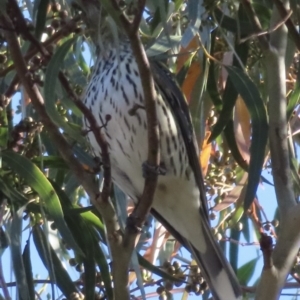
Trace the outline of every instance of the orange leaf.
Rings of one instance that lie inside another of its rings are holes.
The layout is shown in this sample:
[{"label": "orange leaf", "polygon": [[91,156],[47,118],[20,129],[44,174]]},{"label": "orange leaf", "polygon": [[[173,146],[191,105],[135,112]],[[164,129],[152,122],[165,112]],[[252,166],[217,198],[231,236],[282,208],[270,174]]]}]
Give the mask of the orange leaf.
[{"label": "orange leaf", "polygon": [[191,52],[195,51],[199,46],[199,38],[198,36],[194,36],[194,38],[192,39],[187,47],[181,47],[181,48],[178,55],[177,64],[177,73],[179,72],[189,58],[191,54]]},{"label": "orange leaf", "polygon": [[188,71],[185,79],[182,85],[182,91],[186,97],[188,104],[190,101],[191,93],[192,93],[194,85],[195,85],[196,81],[201,73],[201,67],[199,62],[195,61],[193,61]]},{"label": "orange leaf", "polygon": [[201,152],[200,157],[200,161],[202,170],[204,177],[206,174],[208,169],[208,165],[211,153],[211,143],[207,143],[208,140],[211,134],[211,132],[210,131],[206,131],[205,136],[203,143]]},{"label": "orange leaf", "polygon": [[[225,52],[223,56],[222,63],[227,66],[231,66],[233,61],[233,52],[231,51],[227,52]],[[219,87],[223,90],[224,90],[226,82],[228,75],[228,73],[225,67],[222,67],[220,77],[220,81],[218,82],[222,85]]]},{"label": "orange leaf", "polygon": [[234,126],[236,141],[241,154],[245,160],[249,163],[250,157],[250,150],[249,152],[251,141],[251,128],[250,115],[248,110],[243,100],[240,96],[238,96],[235,107],[234,120]]}]

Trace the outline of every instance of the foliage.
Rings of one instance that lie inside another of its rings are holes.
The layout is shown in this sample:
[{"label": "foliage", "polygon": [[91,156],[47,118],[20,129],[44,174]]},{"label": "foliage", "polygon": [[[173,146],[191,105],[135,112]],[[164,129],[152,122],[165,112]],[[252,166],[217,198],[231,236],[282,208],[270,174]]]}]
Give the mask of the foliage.
[{"label": "foliage", "polygon": [[[95,56],[95,51],[77,2],[58,0],[7,1],[1,0],[1,11],[7,11],[15,28],[1,28],[0,61],[0,137],[1,157],[0,180],[1,260],[10,249],[16,283],[7,283],[9,271],[0,269],[3,296],[9,298],[8,286],[14,286],[22,300],[48,296],[57,299],[62,295],[69,299],[112,299],[111,264],[102,218],[90,202],[70,167],[53,144],[53,136],[44,129],[44,120],[38,113],[16,74],[14,61],[3,32],[11,30],[17,33],[22,54],[27,66],[27,76],[32,85],[36,85],[42,94],[46,111],[70,147],[87,174],[92,174],[97,182],[101,183],[101,164],[91,154],[82,129],[82,114],[76,103],[87,83]],[[271,171],[268,138],[267,92],[264,54],[258,42],[257,34],[244,6],[238,1],[224,1],[220,2],[191,0],[156,1],[148,0],[140,27],[140,33],[149,57],[162,60],[175,74],[189,103],[201,152],[200,159],[205,176],[207,196],[216,237],[221,241],[225,251],[229,249],[229,259],[243,285],[248,286],[258,260],[254,259],[242,266],[237,263],[243,238],[254,247],[256,241],[250,233],[267,233],[276,241],[279,215],[270,221],[259,203],[256,193],[259,184],[272,185],[261,170]],[[186,252],[181,253],[179,244],[150,216],[133,257],[129,283],[131,292],[139,299],[155,290],[161,299],[172,299],[171,293],[198,295],[208,295],[198,269],[191,264]],[[287,79],[287,118],[291,127],[291,142],[297,143],[299,87],[297,74],[299,63],[294,40],[290,36],[286,58]],[[253,1],[252,6],[265,31],[270,27],[272,1]],[[120,221],[123,225],[133,205],[125,206],[123,193],[115,186],[110,194],[118,211]],[[300,190],[297,157],[291,144],[290,171],[293,177],[293,187],[298,200]],[[32,267],[38,258],[48,270],[49,277],[38,281]],[[296,262],[291,273],[297,279],[299,267]],[[32,248],[36,248],[39,258],[31,256]],[[296,26],[300,21],[296,15],[292,20]],[[55,244],[49,242],[50,235],[54,237]],[[73,267],[78,271],[78,276],[74,276]],[[129,8],[131,1],[123,1]],[[44,289],[47,284],[51,289]]]}]

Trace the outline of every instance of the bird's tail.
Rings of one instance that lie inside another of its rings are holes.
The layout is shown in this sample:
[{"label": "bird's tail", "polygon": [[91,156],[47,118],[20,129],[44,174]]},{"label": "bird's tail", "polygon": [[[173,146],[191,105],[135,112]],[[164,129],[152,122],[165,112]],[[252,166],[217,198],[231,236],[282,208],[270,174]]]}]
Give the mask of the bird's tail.
[{"label": "bird's tail", "polygon": [[239,283],[235,274],[234,273],[232,268],[227,261],[220,247],[214,239],[211,233],[211,230],[208,225],[204,217],[200,219],[202,219],[202,227],[203,231],[204,239],[203,243],[206,244],[205,251],[200,252],[196,247],[191,244],[191,249],[204,277],[209,285],[211,292],[215,300],[229,300],[242,299],[242,292]]},{"label": "bird's tail", "polygon": [[212,235],[207,218],[204,211],[200,209],[201,221],[201,230],[200,234],[197,234],[197,228],[193,227],[193,239],[188,240],[177,231],[156,211],[153,208],[151,212],[155,217],[156,219],[163,223],[169,232],[185,247],[192,253],[199,267],[201,272],[207,283],[213,296],[214,300],[235,300],[242,299],[242,292],[236,276],[224,255],[220,247]]}]

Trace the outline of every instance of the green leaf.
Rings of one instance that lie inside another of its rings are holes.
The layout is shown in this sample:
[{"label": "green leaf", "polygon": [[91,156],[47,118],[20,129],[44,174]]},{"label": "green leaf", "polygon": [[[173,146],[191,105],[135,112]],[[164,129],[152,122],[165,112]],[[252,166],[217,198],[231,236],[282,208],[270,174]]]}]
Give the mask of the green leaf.
[{"label": "green leaf", "polygon": [[13,214],[11,226],[9,231],[10,241],[11,254],[13,263],[14,274],[16,279],[17,285],[18,293],[20,300],[31,300],[30,295],[26,279],[26,273],[21,252],[21,240],[20,238],[22,234],[22,216],[24,208],[22,208]]},{"label": "green leaf", "polygon": [[0,146],[1,148],[5,148],[7,147],[8,135],[8,123],[6,111],[7,110],[3,109],[0,112]]},{"label": "green leaf", "polygon": [[26,279],[29,293],[30,297],[30,299],[35,299],[34,281],[33,280],[32,267],[30,253],[30,240],[28,239],[25,246],[22,257],[23,257],[24,266],[26,275]]},{"label": "green leaf", "polygon": [[95,227],[99,232],[103,240],[104,240],[105,234],[105,229],[103,224],[101,220],[93,213],[89,211],[90,212],[85,212],[81,213],[82,218]]},{"label": "green leaf", "polygon": [[15,206],[21,206],[26,204],[27,202],[28,204],[28,199],[22,194],[15,189],[8,181],[7,183],[7,178],[3,177],[5,178],[0,178],[0,189],[3,194],[10,200],[14,207]]},{"label": "green leaf", "polygon": [[116,10],[110,0],[102,0],[101,2],[101,6],[102,4],[104,8],[109,14],[113,19],[116,24],[121,28],[122,28],[122,21],[121,23],[119,14],[123,13],[120,11],[121,12],[116,11]]},{"label": "green leaf", "polygon": [[234,128],[233,119],[229,120],[224,130],[224,135],[226,139],[228,145],[235,160],[238,164],[243,170],[248,171],[248,165],[247,163],[242,156],[239,150],[238,146],[236,142]]},{"label": "green leaf", "polygon": [[242,219],[241,217],[242,226],[243,224],[243,229],[242,231],[245,238],[248,243],[250,243],[251,236],[250,235],[250,229],[248,217],[246,215],[243,215]]},{"label": "green leaf", "polygon": [[138,259],[141,266],[153,273],[164,279],[169,280],[176,282],[180,281],[179,279],[174,276],[173,276],[166,272],[164,270],[157,267],[151,263],[142,256],[139,253],[138,255]]},{"label": "green leaf", "polygon": [[177,45],[179,45],[180,39],[181,41],[181,36],[172,35],[170,36],[162,35],[161,37],[154,41],[154,42],[146,51],[148,57],[154,57],[162,54],[167,52],[168,51],[173,47]]},{"label": "green leaf", "polygon": [[252,131],[252,137],[250,153],[249,176],[244,205],[244,209],[247,210],[250,206],[255,196],[259,182],[262,168],[265,156],[265,151],[268,135],[268,126],[266,109],[262,99],[256,86],[243,71],[235,67],[225,67],[236,89],[243,99],[249,111],[251,117]]},{"label": "green leaf", "polygon": [[23,178],[27,184],[33,188],[38,194],[46,208],[48,212],[53,219],[60,233],[67,243],[73,248],[80,252],[80,250],[73,237],[64,219],[64,217],[59,199],[54,189],[51,184],[46,177],[37,166],[33,164],[30,160],[12,151],[7,150],[2,152],[3,161],[11,168]]},{"label": "green leaf", "polygon": [[232,219],[231,217],[232,223],[233,224],[237,224],[237,223],[242,217],[244,213],[244,207],[238,206],[240,207],[237,207],[233,214]]},{"label": "green leaf", "polygon": [[[108,299],[113,299],[113,293],[110,273],[108,264],[105,255],[100,246],[98,234],[94,228],[94,225],[99,230],[103,236],[105,235],[104,230],[104,226],[97,216],[89,211],[86,211],[80,214],[79,206],[73,205],[65,192],[59,188],[58,184],[52,183],[61,201],[63,209],[65,213],[66,221],[72,231],[73,235],[84,254],[81,258],[84,265],[85,273],[85,279],[87,283],[86,290],[90,292],[86,296],[87,299],[94,299],[95,279],[95,262],[99,267],[101,272],[102,280],[105,286]],[[85,207],[80,209],[86,209]]]},{"label": "green leaf", "polygon": [[291,93],[288,98],[287,113],[287,120],[289,120],[292,115],[293,112],[296,106],[299,102],[300,98],[300,84],[297,82],[295,87]]},{"label": "green leaf", "polygon": [[240,20],[238,23],[235,19],[228,16],[224,14],[222,10],[220,8],[216,7],[213,12],[214,17],[222,28],[231,32],[241,35],[250,35],[254,33],[254,29],[252,23],[246,20]]},{"label": "green leaf", "polygon": [[49,1],[50,0],[41,0],[39,3],[36,17],[35,32],[35,36],[39,41],[45,28],[47,12]]},{"label": "green leaf", "polygon": [[[217,112],[220,112],[222,109],[223,103],[220,97],[220,95],[218,91],[216,76],[215,71],[215,66],[214,61],[211,61],[209,66],[209,70],[207,82],[207,90],[212,101],[215,107]],[[212,48],[213,50],[213,46],[212,44]]]},{"label": "green leaf", "polygon": [[[218,118],[217,122],[214,126],[209,141],[214,140],[224,129],[232,118],[233,114],[233,110],[235,105],[238,94],[238,92],[232,79],[230,76],[228,76],[222,100],[223,106],[222,104],[222,109]],[[236,54],[240,59],[243,64],[246,62],[248,56],[249,46],[247,42],[235,46],[235,50]],[[240,64],[238,59],[234,55],[233,62],[233,66],[241,68]],[[220,106],[219,100],[217,108],[221,107]]]},{"label": "green leaf", "polygon": [[251,260],[242,266],[238,269],[237,274],[240,284],[246,286],[249,282],[254,273],[255,267],[258,260],[258,258],[254,258],[256,259]]},{"label": "green leaf", "polygon": [[114,299],[113,295],[114,296],[112,287],[111,276],[109,268],[105,254],[104,254],[100,245],[100,243],[96,242],[95,245],[95,260],[97,264],[100,269],[103,282],[104,282],[106,294],[108,299],[110,300]]},{"label": "green leaf", "polygon": [[[229,261],[235,273],[237,272],[238,265],[238,261],[239,245],[235,243],[230,243],[229,246]],[[239,241],[240,239],[241,231],[235,229],[231,229],[230,236],[231,239],[235,241]]]},{"label": "green leaf", "polygon": [[54,275],[56,277],[51,279],[55,282],[67,299],[73,293],[77,293],[78,291],[75,285],[71,279],[68,273],[64,267],[61,261],[58,257],[53,249],[47,240],[40,226],[34,225],[32,229],[33,240],[35,244],[36,248],[43,263],[48,270],[51,275],[52,273],[51,269],[53,269]]},{"label": "green leaf", "polygon": [[183,0],[176,0],[174,1],[175,3],[175,11],[177,12],[181,7],[183,3]]},{"label": "green leaf", "polygon": [[74,153],[81,163],[86,165],[90,168],[93,169],[97,168],[97,165],[95,161],[94,157],[93,157],[87,152],[83,150],[83,148],[77,145],[76,145],[72,147]]},{"label": "green leaf", "polygon": [[5,251],[9,246],[9,238],[6,232],[7,231],[4,231],[3,227],[0,227],[0,257],[2,256]]},{"label": "green leaf", "polygon": [[36,164],[36,165],[40,165],[42,163],[44,168],[46,169],[51,168],[64,169],[68,169],[68,166],[65,161],[61,157],[57,156],[44,156],[42,157],[36,157],[32,159],[32,162]]},{"label": "green leaf", "polygon": [[78,143],[84,144],[84,139],[81,135],[81,131],[75,130],[65,122],[64,118],[59,114],[55,106],[56,100],[56,89],[57,81],[60,69],[63,64],[65,58],[71,47],[77,39],[75,38],[68,40],[60,46],[52,57],[47,67],[47,70],[45,76],[44,88],[45,106],[47,111],[49,115],[56,125],[63,129],[64,132],[74,140],[80,142]]}]

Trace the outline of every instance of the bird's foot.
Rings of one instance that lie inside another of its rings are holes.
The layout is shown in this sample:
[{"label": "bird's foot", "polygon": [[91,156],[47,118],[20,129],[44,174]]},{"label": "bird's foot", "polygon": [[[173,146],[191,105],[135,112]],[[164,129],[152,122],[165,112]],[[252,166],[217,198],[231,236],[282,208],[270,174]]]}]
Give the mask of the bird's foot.
[{"label": "bird's foot", "polygon": [[144,178],[148,178],[152,176],[150,175],[165,175],[166,173],[166,167],[164,163],[162,161],[159,166],[154,166],[150,165],[147,161],[142,164],[142,170],[143,176]]},{"label": "bird's foot", "polygon": [[101,158],[96,156],[96,157],[93,158],[94,165],[93,168],[94,173],[99,173],[101,170],[101,166],[102,168],[103,163]]},{"label": "bird's foot", "polygon": [[135,233],[139,233],[143,230],[142,229],[141,227],[137,225],[138,221],[136,217],[132,214],[127,218],[127,226],[126,226],[129,231],[130,232]]}]

